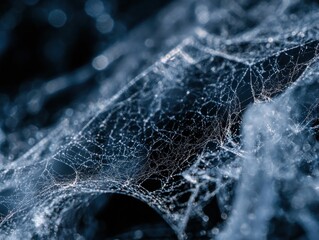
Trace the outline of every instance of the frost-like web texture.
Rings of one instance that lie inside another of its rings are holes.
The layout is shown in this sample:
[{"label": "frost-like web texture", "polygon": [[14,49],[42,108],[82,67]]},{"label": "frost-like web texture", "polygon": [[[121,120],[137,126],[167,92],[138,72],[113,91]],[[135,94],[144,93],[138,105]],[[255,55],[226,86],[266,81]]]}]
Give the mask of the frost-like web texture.
[{"label": "frost-like web texture", "polygon": [[[142,33],[148,33],[150,27],[142,26],[128,39],[103,52],[109,61],[117,64],[114,70],[88,98],[79,99],[73,107],[73,115],[67,110],[55,127],[39,130],[41,140],[23,155],[12,161],[5,161],[1,166],[0,178],[2,183],[0,193],[1,238],[23,239],[37,237],[41,239],[56,238],[80,238],[81,234],[72,223],[78,218],[76,209],[85,208],[92,199],[101,193],[118,193],[131,196],[146,203],[158,212],[174,231],[179,239],[251,239],[284,238],[316,239],[319,231],[318,206],[318,143],[316,138],[318,124],[319,64],[317,54],[319,40],[318,29],[319,7],[314,4],[305,4],[293,1],[248,3],[244,1],[225,2],[196,1],[186,4],[182,1],[173,4],[163,11],[155,22],[160,21],[155,37],[167,43],[159,50],[142,50],[138,43]],[[56,86],[60,86],[66,78],[74,85],[86,80],[78,76],[92,77],[92,70],[88,67],[73,76],[66,76],[48,83],[39,90],[47,89],[46,95],[40,95],[41,99],[49,98]],[[149,58],[157,60],[153,65],[144,62],[142,55],[137,51],[143,52]],[[125,66],[135,58],[138,66]],[[173,13],[182,17],[172,20]],[[160,50],[171,49],[166,55]],[[123,79],[125,74],[133,80]],[[135,43],[137,52],[131,50]],[[115,63],[120,56],[125,59]],[[211,214],[211,208],[219,209]],[[170,19],[172,26],[166,26]],[[174,29],[184,29],[179,32]]]}]

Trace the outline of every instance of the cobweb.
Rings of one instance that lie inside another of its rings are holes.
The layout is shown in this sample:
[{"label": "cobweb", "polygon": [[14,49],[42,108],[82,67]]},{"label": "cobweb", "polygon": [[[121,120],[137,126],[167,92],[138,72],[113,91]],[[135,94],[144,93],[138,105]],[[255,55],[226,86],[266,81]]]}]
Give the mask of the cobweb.
[{"label": "cobweb", "polygon": [[[161,49],[143,49],[139,43],[153,28],[146,25],[136,29],[128,39],[108,49],[93,61],[93,68],[106,68],[114,62],[118,65],[87,98],[80,99],[60,117],[56,125],[50,128],[39,129],[36,144],[22,155],[3,161],[0,173],[1,184],[0,193],[1,239],[29,239],[84,238],[72,223],[77,221],[76,209],[84,208],[97,196],[104,193],[117,193],[131,196],[144,202],[157,211],[173,230],[179,239],[260,239],[273,238],[316,239],[319,231],[318,206],[319,193],[318,162],[319,146],[317,141],[319,80],[318,43],[318,5],[294,1],[249,3],[245,1],[236,2],[180,1],[168,6],[150,25],[158,23],[158,29],[152,41],[166,42]],[[72,76],[65,76],[52,81],[39,88],[48,90],[35,103],[43,102],[63,83],[78,84],[90,78],[94,72],[89,65]],[[210,214],[215,202],[219,210]],[[135,67],[126,66],[133,60],[137,61]],[[144,59],[151,59],[152,65]],[[172,21],[171,26],[167,26],[168,21]]]}]

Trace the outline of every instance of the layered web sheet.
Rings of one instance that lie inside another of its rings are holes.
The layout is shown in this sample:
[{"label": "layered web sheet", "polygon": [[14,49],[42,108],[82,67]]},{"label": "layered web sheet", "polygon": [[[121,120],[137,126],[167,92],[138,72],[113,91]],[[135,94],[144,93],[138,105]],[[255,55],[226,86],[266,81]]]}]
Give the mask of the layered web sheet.
[{"label": "layered web sheet", "polygon": [[[80,231],[77,222],[85,208],[98,196],[106,193],[127,195],[142,201],[159,214],[169,227],[163,229],[154,225],[153,229],[161,229],[157,237],[172,234],[179,239],[258,239],[275,238],[316,239],[319,230],[318,207],[318,143],[317,139],[318,111],[318,5],[289,1],[251,4],[230,2],[226,4],[197,1],[186,4],[182,1],[174,3],[162,11],[157,18],[136,29],[127,39],[115,44],[94,58],[91,64],[68,75],[62,76],[41,85],[31,100],[26,92],[11,105],[38,104],[38,115],[46,101],[51,101],[57,92],[92,81],[100,71],[106,71],[105,76],[86,93],[74,99],[73,104],[67,107],[53,125],[38,130],[29,150],[24,145],[12,152],[11,159],[4,152],[0,175],[1,183],[0,190],[1,238],[92,238],[95,231]],[[154,23],[159,26],[152,39],[148,36]],[[13,133],[19,138],[28,125]],[[155,49],[151,45],[163,41],[163,48]],[[178,16],[169,27],[173,14]],[[143,237],[143,226],[140,234],[134,237]],[[9,119],[9,114],[1,120]]]}]

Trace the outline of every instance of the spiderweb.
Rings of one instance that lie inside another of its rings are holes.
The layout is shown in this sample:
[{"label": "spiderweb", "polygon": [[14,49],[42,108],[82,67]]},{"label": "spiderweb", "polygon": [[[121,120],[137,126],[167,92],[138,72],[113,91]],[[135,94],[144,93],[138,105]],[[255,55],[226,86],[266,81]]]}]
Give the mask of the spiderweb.
[{"label": "spiderweb", "polygon": [[[81,235],[71,223],[77,218],[75,209],[83,208],[98,195],[104,193],[118,193],[131,196],[146,203],[158,212],[174,231],[179,239],[263,239],[268,237],[316,239],[319,227],[318,210],[318,143],[316,138],[318,121],[318,31],[316,21],[318,17],[318,6],[291,1],[249,4],[245,2],[213,3],[205,0],[190,3],[176,2],[162,12],[159,18],[163,22],[157,33],[161,37],[167,30],[164,26],[173,13],[180,11],[180,16],[195,16],[189,23],[184,23],[184,30],[165,39],[169,42],[163,50],[176,46],[166,54],[161,55],[159,50],[147,50],[157,61],[148,67],[136,52],[120,47],[138,42],[141,37],[138,32],[148,32],[146,25],[135,32],[131,38],[107,50],[104,54],[110,62],[115,61],[122,55],[127,56],[117,64],[119,70],[134,58],[138,63],[138,67],[125,70],[129,77],[139,74],[127,82],[119,72],[112,73],[104,83],[111,87],[106,92],[103,84],[88,98],[74,105],[72,115],[64,114],[53,128],[40,130],[40,140],[27,152],[13,161],[4,162],[1,167],[0,178],[2,183],[0,193],[1,238],[80,238]],[[217,204],[219,212],[210,213],[213,204]],[[178,18],[169,30],[178,29]],[[283,223],[286,233],[281,232]]]}]

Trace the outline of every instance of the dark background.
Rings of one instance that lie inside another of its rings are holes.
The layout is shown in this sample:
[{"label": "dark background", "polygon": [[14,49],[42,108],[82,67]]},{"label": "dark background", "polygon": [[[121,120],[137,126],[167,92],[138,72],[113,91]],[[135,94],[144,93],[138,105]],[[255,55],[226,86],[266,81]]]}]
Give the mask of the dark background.
[{"label": "dark background", "polygon": [[[87,0],[68,1],[62,0],[3,0],[0,4],[0,93],[8,95],[12,98],[18,93],[21,86],[27,82],[34,81],[46,81],[74,70],[90,62],[93,57],[108,46],[118,40],[125,37],[129,31],[155,14],[163,7],[171,1],[169,0],[154,0],[150,1],[146,0]],[[100,32],[96,27],[97,17],[89,16],[87,9],[91,6],[96,7],[97,10],[109,15],[113,22],[113,28],[107,32]],[[55,27],[51,25],[48,19],[51,11],[58,9],[65,13],[67,19],[65,23],[62,27]]]}]

